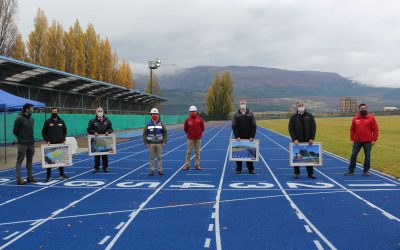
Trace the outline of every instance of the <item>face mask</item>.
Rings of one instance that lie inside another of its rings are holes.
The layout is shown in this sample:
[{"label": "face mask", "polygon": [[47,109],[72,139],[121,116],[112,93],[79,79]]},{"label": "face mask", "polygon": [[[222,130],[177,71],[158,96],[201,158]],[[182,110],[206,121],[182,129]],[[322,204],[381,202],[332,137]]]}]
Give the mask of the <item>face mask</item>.
[{"label": "face mask", "polygon": [[103,117],[103,112],[98,112],[97,115],[99,117]]},{"label": "face mask", "polygon": [[33,109],[29,109],[27,112],[27,115],[28,117],[32,115],[33,113]]},{"label": "face mask", "polygon": [[246,104],[241,104],[240,107],[241,110],[245,110],[246,108]]},{"label": "face mask", "polygon": [[158,115],[157,114],[153,114],[151,115],[152,119],[153,120],[158,120]]},{"label": "face mask", "polygon": [[193,119],[194,118],[198,115],[197,114],[196,112],[192,112],[191,114],[190,112],[190,115]]},{"label": "face mask", "polygon": [[57,118],[58,114],[52,113],[51,117],[52,115],[52,118]]},{"label": "face mask", "polygon": [[304,113],[305,109],[304,107],[302,108],[298,107],[297,109],[299,113]]},{"label": "face mask", "polygon": [[360,113],[361,116],[363,117],[367,115],[367,110],[361,110]]}]

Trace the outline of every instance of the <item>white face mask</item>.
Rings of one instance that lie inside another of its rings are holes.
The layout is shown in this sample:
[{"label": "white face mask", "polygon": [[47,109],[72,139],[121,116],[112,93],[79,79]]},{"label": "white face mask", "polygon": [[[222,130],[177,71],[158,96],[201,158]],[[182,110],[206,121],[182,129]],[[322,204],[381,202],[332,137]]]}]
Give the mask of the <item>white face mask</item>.
[{"label": "white face mask", "polygon": [[97,112],[97,116],[99,117],[103,117],[103,112]]},{"label": "white face mask", "polygon": [[304,113],[305,109],[304,107],[298,107],[297,109],[299,113]]},{"label": "white face mask", "polygon": [[241,104],[240,107],[241,110],[246,110],[246,104]]}]

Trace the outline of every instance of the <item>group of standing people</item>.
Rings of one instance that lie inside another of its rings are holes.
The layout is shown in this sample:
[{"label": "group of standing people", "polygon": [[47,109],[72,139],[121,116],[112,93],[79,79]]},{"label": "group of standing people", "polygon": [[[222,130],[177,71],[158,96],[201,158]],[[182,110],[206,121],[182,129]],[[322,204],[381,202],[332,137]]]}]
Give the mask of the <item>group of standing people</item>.
[{"label": "group of standing people", "polygon": [[[34,120],[31,116],[34,111],[34,106],[28,103],[23,106],[20,116],[15,120],[13,132],[17,138],[18,146],[18,152],[16,164],[16,181],[18,185],[24,185],[27,183],[35,183],[38,181],[33,177],[32,168],[32,162],[35,151],[34,142]],[[51,110],[51,117],[45,120],[42,130],[42,136],[44,140],[48,145],[55,144],[63,144],[66,142],[67,128],[66,123],[59,117],[57,108],[53,107]],[[104,116],[104,110],[100,107],[96,109],[96,117],[90,120],[87,129],[88,134],[95,135],[103,134],[107,135],[113,132],[111,120]],[[21,175],[21,165],[26,157],[27,178],[24,180]],[[108,173],[108,157],[106,154],[101,156],[103,163],[103,171]],[[98,172],[100,165],[100,156],[95,156],[94,173]],[[59,179],[68,179],[68,177],[64,171],[64,167],[59,167]],[[52,168],[47,168],[46,182],[51,181],[51,172]]]},{"label": "group of standing people", "polygon": [[[18,152],[16,164],[16,180],[18,185],[23,185],[28,182],[33,183],[37,182],[32,173],[32,162],[35,151],[34,142],[34,121],[31,116],[34,111],[34,106],[28,103],[23,106],[20,116],[15,120],[13,132],[18,142]],[[371,149],[377,142],[379,130],[375,117],[367,112],[367,104],[361,103],[359,107],[359,114],[353,117],[350,130],[350,140],[352,147],[352,152],[349,167],[345,175],[350,176],[355,173],[356,161],[359,152],[363,147],[365,156],[363,174],[369,176]],[[150,156],[150,177],[155,174],[155,161],[157,158],[157,165],[158,175],[163,175],[162,160],[162,150],[167,143],[168,135],[166,126],[162,123],[157,107],[150,110],[151,118],[144,127],[143,134],[144,144],[148,148]],[[315,139],[317,126],[313,115],[305,109],[305,102],[296,102],[296,113],[291,116],[288,126],[290,137],[294,144],[305,143],[312,145]],[[202,170],[200,164],[201,142],[205,127],[203,119],[198,115],[196,106],[189,106],[189,116],[184,123],[184,131],[187,137],[187,149],[185,163],[181,170],[190,170],[191,151],[195,148],[195,170]],[[239,141],[243,139],[253,141],[256,134],[257,126],[254,114],[247,108],[246,101],[241,98],[239,108],[233,115],[232,122],[232,131],[235,139]],[[51,108],[51,117],[45,121],[42,131],[43,139],[49,144],[56,144],[65,143],[67,132],[66,123],[59,117],[57,108]],[[87,131],[89,135],[108,135],[113,133],[112,122],[105,116],[102,108],[98,107],[94,118],[89,121]],[[100,170],[100,157],[102,161],[103,172],[108,173],[108,155],[94,156],[94,174]],[[25,181],[21,176],[21,166],[26,157],[27,178]],[[246,162],[249,174],[256,174],[253,161]],[[313,166],[306,166],[307,172],[309,178],[315,179]],[[242,174],[242,161],[236,161],[236,174]],[[63,167],[59,167],[60,179],[68,179]],[[300,167],[294,167],[294,178],[300,178]],[[46,182],[51,181],[51,168],[47,168]]]}]

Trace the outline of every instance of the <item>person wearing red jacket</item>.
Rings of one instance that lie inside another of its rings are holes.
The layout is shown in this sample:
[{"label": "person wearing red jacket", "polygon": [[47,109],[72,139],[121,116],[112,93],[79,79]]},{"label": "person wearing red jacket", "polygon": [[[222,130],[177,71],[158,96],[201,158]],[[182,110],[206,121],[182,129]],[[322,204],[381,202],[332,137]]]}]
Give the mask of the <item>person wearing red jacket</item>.
[{"label": "person wearing red jacket", "polygon": [[185,164],[182,170],[189,170],[190,162],[190,158],[193,146],[194,145],[196,153],[195,168],[197,170],[201,170],[200,163],[200,151],[202,134],[204,130],[204,123],[201,117],[197,115],[197,109],[194,105],[189,108],[190,116],[185,121],[184,126],[184,130],[187,135],[188,143]]},{"label": "person wearing red jacket", "polygon": [[367,112],[367,105],[363,103],[359,105],[359,114],[353,118],[350,130],[350,135],[351,145],[353,146],[350,164],[348,168],[348,172],[345,173],[345,175],[349,176],[353,175],[355,170],[357,157],[360,150],[362,147],[364,150],[365,157],[363,166],[364,168],[364,176],[370,176],[369,171],[370,167],[370,163],[371,147],[374,146],[378,138],[378,134],[379,128],[375,117]]}]

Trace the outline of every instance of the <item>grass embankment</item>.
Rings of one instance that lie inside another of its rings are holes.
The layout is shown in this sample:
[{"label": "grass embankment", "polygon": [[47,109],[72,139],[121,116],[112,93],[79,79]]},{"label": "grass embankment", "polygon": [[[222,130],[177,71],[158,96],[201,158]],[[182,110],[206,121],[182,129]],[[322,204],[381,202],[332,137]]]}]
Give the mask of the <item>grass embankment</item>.
[{"label": "grass embankment", "polygon": [[[375,169],[384,172],[397,178],[400,178],[400,116],[376,116],[379,127],[379,136],[377,144],[372,148],[371,159],[371,166]],[[349,159],[351,154],[351,150],[349,132],[352,118],[316,118],[317,128],[317,133],[315,141],[323,143],[323,149]],[[264,120],[256,122],[260,126],[288,135],[288,120]],[[364,159],[364,154],[362,148],[358,157],[358,162],[362,163]]]}]

